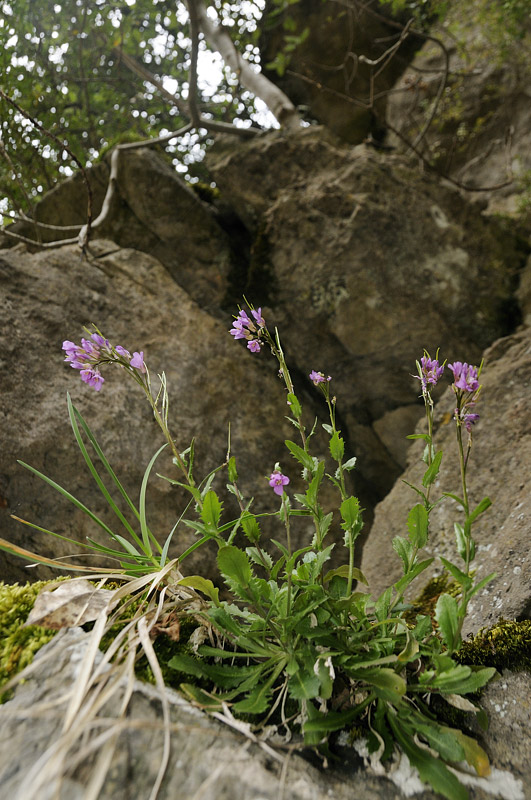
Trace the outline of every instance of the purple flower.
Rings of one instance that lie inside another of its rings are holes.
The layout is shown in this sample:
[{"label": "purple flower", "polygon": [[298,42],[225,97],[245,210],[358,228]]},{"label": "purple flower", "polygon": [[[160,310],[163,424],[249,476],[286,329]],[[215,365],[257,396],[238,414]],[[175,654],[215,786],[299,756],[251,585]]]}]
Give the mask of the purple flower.
[{"label": "purple flower", "polygon": [[254,318],[259,327],[265,327],[265,321],[262,316],[261,313],[261,307],[256,310],[252,309],[251,311],[252,315]]},{"label": "purple flower", "polygon": [[129,351],[123,347],[119,345],[118,345],[114,347],[115,352],[127,359],[131,359],[131,355]]},{"label": "purple flower", "polygon": [[325,382],[331,381],[331,376],[325,377],[323,373],[313,370],[309,375],[310,380],[317,386],[322,383],[327,383]]},{"label": "purple flower", "polygon": [[140,372],[145,373],[146,369],[143,358],[143,351],[139,352],[135,351],[132,358],[131,357],[130,366],[135,368],[139,370]]},{"label": "purple flower", "polygon": [[477,421],[481,417],[476,413],[466,413],[463,419],[465,426],[468,432],[471,432],[473,426]]},{"label": "purple flower", "polygon": [[232,327],[229,332],[235,339],[246,339],[248,342],[247,348],[252,352],[259,352],[261,348],[260,337],[262,330],[265,326],[265,321],[262,316],[260,307],[256,310],[250,309],[254,322],[250,318],[245,310],[240,310],[238,315],[235,319]]},{"label": "purple flower", "polygon": [[100,391],[104,382],[104,379],[101,375],[98,370],[94,370],[90,368],[85,368],[81,370],[80,374],[82,381],[86,383],[97,391]]},{"label": "purple flower", "polygon": [[284,490],[284,486],[290,483],[290,479],[277,470],[276,470],[270,474],[269,484],[277,495],[281,496]]},{"label": "purple flower", "polygon": [[456,361],[452,364],[448,365],[454,376],[453,386],[457,390],[472,392],[476,391],[479,387],[478,372],[477,368],[466,363]]},{"label": "purple flower", "polygon": [[431,359],[428,354],[421,358],[420,364],[421,366],[420,375],[414,376],[421,381],[423,393],[427,388],[427,384],[429,383],[435,386],[442,375],[444,371],[444,365],[439,365],[438,359]]}]

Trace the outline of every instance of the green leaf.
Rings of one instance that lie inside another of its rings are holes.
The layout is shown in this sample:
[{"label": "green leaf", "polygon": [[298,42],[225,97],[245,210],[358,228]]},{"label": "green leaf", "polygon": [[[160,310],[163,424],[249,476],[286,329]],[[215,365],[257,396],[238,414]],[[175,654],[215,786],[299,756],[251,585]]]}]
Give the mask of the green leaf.
[{"label": "green leaf", "polygon": [[442,459],[443,451],[438,451],[433,459],[431,464],[426,471],[423,477],[422,481],[422,485],[427,488],[429,485],[433,484],[437,477]]},{"label": "green leaf", "polygon": [[207,676],[200,659],[184,654],[176,654],[167,662],[169,667],[183,673],[196,677],[203,678]]},{"label": "green leaf", "polygon": [[228,475],[230,483],[235,483],[238,479],[238,475],[236,467],[236,462],[235,457],[229,457],[228,466]]},{"label": "green leaf", "polygon": [[468,764],[474,768],[480,777],[487,777],[490,773],[490,766],[488,756],[475,739],[468,736],[458,729],[452,729],[441,726],[441,730],[446,731],[451,731],[453,735],[457,740],[463,749],[464,753],[464,757]]},{"label": "green leaf", "polygon": [[316,468],[316,460],[295,443],[287,439],[284,443],[294,458],[296,458],[312,475]]},{"label": "green leaf", "polygon": [[344,440],[340,436],[338,431],[335,431],[329,443],[329,447],[332,458],[339,463],[342,459],[344,454]]},{"label": "green leaf", "polygon": [[252,569],[248,557],[243,551],[236,547],[231,545],[227,545],[220,548],[217,555],[217,560],[219,569],[223,576],[230,578],[244,588],[247,588],[253,576]]},{"label": "green leaf", "polygon": [[288,682],[289,693],[292,698],[302,700],[306,700],[317,697],[319,693],[321,682],[319,678],[314,672],[308,673],[301,668],[295,674],[291,676]]},{"label": "green leaf", "polygon": [[299,418],[302,413],[302,409],[300,404],[296,396],[292,393],[288,393],[287,398],[287,402],[290,407],[294,417]]},{"label": "green leaf", "polygon": [[437,601],[435,611],[435,617],[438,623],[440,633],[446,646],[451,653],[458,647],[461,640],[459,630],[459,613],[456,599],[450,595],[446,594],[441,594]]},{"label": "green leaf", "polygon": [[304,504],[310,509],[314,510],[317,505],[317,494],[324,475],[325,465],[324,461],[320,461],[317,468],[314,476],[310,483],[304,499]]},{"label": "green leaf", "polygon": [[403,729],[398,718],[389,712],[387,718],[396,740],[409,759],[412,765],[418,769],[421,779],[430,784],[435,790],[450,800],[468,800],[468,792],[455,775],[449,771],[443,762],[415,744],[413,737]]},{"label": "green leaf", "polygon": [[392,546],[403,562],[404,572],[409,570],[410,561],[414,552],[414,546],[412,542],[405,538],[400,536],[395,536],[392,541]]},{"label": "green leaf", "polygon": [[478,505],[474,510],[467,518],[465,524],[470,525],[475,521],[477,517],[485,511],[493,504],[489,497],[485,497]]},{"label": "green leaf", "polygon": [[[338,576],[344,578],[349,578],[349,565],[343,565],[338,568],[331,570],[324,576],[323,581],[326,583]],[[353,580],[360,582],[368,586],[369,584],[366,578],[361,570],[354,567],[352,570],[352,574]]]},{"label": "green leaf", "polygon": [[342,527],[346,530],[353,528],[357,523],[360,510],[359,505],[359,500],[355,497],[351,496],[343,501],[340,507],[340,511],[343,521]]},{"label": "green leaf", "polygon": [[416,504],[411,510],[408,515],[407,521],[407,525],[410,535],[410,540],[414,546],[421,548],[426,545],[428,537],[428,514],[426,508],[421,504]]},{"label": "green leaf", "polygon": [[201,592],[209,597],[214,602],[216,606],[220,606],[219,597],[219,589],[215,587],[211,580],[195,575],[185,577],[178,581],[178,585],[192,588]]},{"label": "green leaf", "polygon": [[192,684],[182,683],[179,687],[185,696],[194,703],[198,705],[202,708],[210,712],[221,711],[223,707],[223,699],[209,694],[196,686]]},{"label": "green leaf", "polygon": [[246,698],[234,704],[233,709],[239,713],[252,714],[262,713],[267,710],[270,704],[270,695],[272,687],[285,665],[285,658],[277,666],[268,680],[261,685],[254,688]]},{"label": "green leaf", "polygon": [[201,510],[201,517],[206,524],[212,526],[213,528],[217,528],[221,516],[222,506],[216,494],[213,490],[209,490],[205,496],[203,502],[203,506]]},{"label": "green leaf", "polygon": [[468,597],[470,599],[496,577],[496,573],[493,572],[485,577],[469,592]]},{"label": "green leaf", "polygon": [[472,584],[472,579],[463,572],[456,566],[446,559],[440,555],[440,560],[448,571],[461,586],[468,590]]},{"label": "green leaf", "polygon": [[360,669],[353,671],[352,675],[376,688],[378,696],[387,701],[394,703],[398,702],[405,693],[407,686],[405,679],[392,669],[383,667],[384,668],[374,668]]},{"label": "green leaf", "polygon": [[261,534],[259,523],[254,515],[247,511],[242,514],[240,521],[244,532],[247,538],[253,543],[255,543],[259,541]]},{"label": "green leaf", "polygon": [[266,551],[257,549],[256,547],[246,547],[245,551],[249,557],[254,563],[271,571],[273,568],[273,561],[270,555]]}]

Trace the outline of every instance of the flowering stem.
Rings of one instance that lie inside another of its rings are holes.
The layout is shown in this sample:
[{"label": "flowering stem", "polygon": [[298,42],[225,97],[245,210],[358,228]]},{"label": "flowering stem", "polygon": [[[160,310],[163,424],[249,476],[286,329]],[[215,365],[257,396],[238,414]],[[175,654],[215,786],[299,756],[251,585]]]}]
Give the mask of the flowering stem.
[{"label": "flowering stem", "polygon": [[[292,553],[291,548],[290,525],[290,516],[285,493],[282,493],[282,509],[286,531],[287,549],[290,560]],[[292,577],[291,576],[291,565],[287,575],[287,616],[289,616],[291,612]]]}]

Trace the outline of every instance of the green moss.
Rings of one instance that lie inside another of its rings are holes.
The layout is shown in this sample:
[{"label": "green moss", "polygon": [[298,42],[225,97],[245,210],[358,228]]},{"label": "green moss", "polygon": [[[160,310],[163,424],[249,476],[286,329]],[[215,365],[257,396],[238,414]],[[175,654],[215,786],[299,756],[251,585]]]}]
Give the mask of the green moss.
[{"label": "green moss", "polygon": [[[34,625],[22,627],[34,605],[36,597],[42,589],[51,583],[49,580],[24,585],[0,583],[0,688],[25,667],[32,662],[34,656],[42,646],[51,640],[57,631]],[[0,703],[8,699],[8,694],[0,692]]]},{"label": "green moss", "polygon": [[198,181],[194,183],[188,182],[188,186],[195,192],[202,201],[212,204],[219,198],[220,194],[219,188],[203,181]]},{"label": "green moss", "polygon": [[464,642],[454,658],[464,664],[490,666],[500,671],[507,668],[513,670],[524,669],[531,670],[531,620],[517,621],[510,621],[501,619],[497,624],[490,628],[481,629],[473,639]]},{"label": "green moss", "polygon": [[430,616],[434,621],[435,607],[439,596],[444,593],[457,597],[460,593],[460,585],[455,581],[450,579],[449,573],[443,573],[442,575],[433,577],[425,586],[420,594],[413,601],[411,610],[405,615],[407,621],[412,624],[415,624],[417,615],[421,615]]}]

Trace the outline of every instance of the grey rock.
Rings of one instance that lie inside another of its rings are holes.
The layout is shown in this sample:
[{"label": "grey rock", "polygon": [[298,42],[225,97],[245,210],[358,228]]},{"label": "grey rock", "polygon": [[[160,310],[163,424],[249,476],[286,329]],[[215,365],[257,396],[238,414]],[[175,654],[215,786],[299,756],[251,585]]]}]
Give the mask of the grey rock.
[{"label": "grey rock", "polygon": [[[66,556],[80,551],[75,547],[12,520],[11,513],[82,543],[86,536],[98,538],[98,527],[45,483],[17,464],[17,458],[43,472],[77,496],[116,530],[116,521],[87,471],[70,429],[66,405],[67,391],[93,429],[118,476],[137,503],[143,472],[163,439],[142,393],[116,369],[107,371],[104,388],[99,394],[82,384],[78,373],[62,363],[62,340],[80,340],[83,325],[94,321],[112,342],[143,351],[155,381],[157,372],[166,371],[170,396],[170,421],[181,451],[196,437],[196,473],[199,478],[225,460],[230,420],[232,451],[237,459],[240,489],[246,497],[255,496],[257,508],[271,510],[275,498],[266,479],[278,460],[292,475],[294,489],[298,488],[297,473],[283,443],[295,431],[285,419],[285,398],[272,359],[264,351],[257,357],[229,336],[230,315],[214,318],[194,302],[157,260],[136,250],[122,250],[111,242],[101,241],[93,244],[94,255],[86,260],[74,246],[32,255],[7,249],[1,256],[0,368],[2,436],[0,478],[0,535],[13,543],[46,556]],[[148,493],[148,522],[163,543],[188,500],[184,492],[153,475]],[[0,573],[6,581],[27,580],[25,562],[0,554]],[[190,572],[197,562],[207,574],[215,553],[207,548],[191,556],[186,571]],[[172,555],[182,551],[194,538],[188,528],[175,535]],[[162,455],[154,471],[177,477],[169,458]],[[227,500],[227,519],[238,514],[234,497]],[[45,567],[31,571],[32,576],[52,576]],[[223,492],[226,479],[220,478],[213,486]],[[312,398],[301,396],[312,416]],[[302,538],[308,535],[305,523],[300,528]]]},{"label": "grey rock", "polygon": [[[421,800],[435,800],[435,795],[421,786],[413,774],[401,767],[383,776],[365,767],[354,751],[347,762],[320,770],[295,753],[284,762],[285,751],[265,748],[194,708],[171,689],[166,694],[170,704],[171,735],[168,767],[159,794],[159,800],[185,797],[206,800],[276,800],[279,796],[302,800],[348,799],[354,796],[360,800],[399,799],[415,794]],[[77,761],[80,728],[75,722],[65,733],[61,730],[69,694],[67,689],[73,685],[85,657],[89,635],[76,628],[60,633],[40,651],[11,700],[0,707],[0,787],[4,796],[19,800],[83,800],[94,771],[94,755]],[[109,772],[98,794],[99,799],[147,800],[155,781],[162,755],[161,707],[159,694],[152,686],[136,682],[122,729],[112,756]],[[513,772],[505,771],[496,766],[490,779],[472,780],[471,797],[475,800],[485,800],[493,795],[508,800],[523,800],[522,779],[528,777],[527,753],[516,743],[523,730],[515,724],[509,727],[497,710],[497,694],[488,689],[486,702],[494,706],[493,750]],[[90,735],[84,736],[84,744],[105,731],[116,714],[122,698],[123,688],[104,704]],[[45,753],[56,752],[62,735],[69,745],[62,782],[42,770],[48,769]],[[522,698],[530,676],[508,675],[504,677],[506,703]],[[507,741],[500,748],[499,739],[502,729]],[[511,743],[516,745],[507,756]]]},{"label": "grey rock", "polygon": [[[483,388],[477,410],[481,417],[473,433],[473,444],[467,473],[469,497],[472,509],[487,495],[494,503],[473,527],[473,536],[478,546],[474,564],[478,580],[495,571],[496,577],[471,601],[469,616],[465,622],[464,633],[475,632],[481,627],[494,624],[499,618],[528,618],[530,612],[529,553],[531,502],[527,485],[531,464],[531,439],[529,425],[531,417],[531,328],[500,340],[485,352],[485,363],[481,378]],[[378,592],[402,576],[399,557],[389,558],[391,542],[395,535],[404,535],[408,510],[416,501],[416,495],[401,480],[376,509],[374,524],[363,552],[363,569],[374,592]],[[435,447],[445,451],[433,498],[445,491],[461,495],[455,428],[451,416],[453,412],[453,391],[449,388],[436,405]],[[432,511],[426,555],[435,556],[435,563],[412,585],[412,595],[441,567],[437,557],[441,555],[459,564],[452,525],[462,520],[462,512],[454,500],[447,498]],[[410,451],[409,466],[403,477],[412,484],[420,485],[424,466],[420,461],[422,442],[415,442]],[[442,358],[449,356],[450,361],[467,358],[467,353],[461,348],[456,352],[443,351]]]},{"label": "grey rock", "polygon": [[250,295],[258,298],[263,290],[270,291],[287,354],[303,375],[313,368],[332,375],[338,410],[348,438],[349,455],[357,455],[359,469],[372,502],[385,495],[400,472],[400,465],[375,433],[374,422],[395,409],[416,402],[418,383],[410,376],[423,350],[465,351],[470,359],[477,359],[484,348],[517,321],[514,299],[515,275],[523,257],[511,236],[482,218],[477,209],[469,207],[455,192],[441,187],[439,181],[410,168],[402,156],[382,156],[364,146],[349,148],[335,144],[318,130],[310,129],[288,139],[277,133],[230,151],[212,151],[207,161],[226,202],[230,203],[249,227],[257,232]]}]

